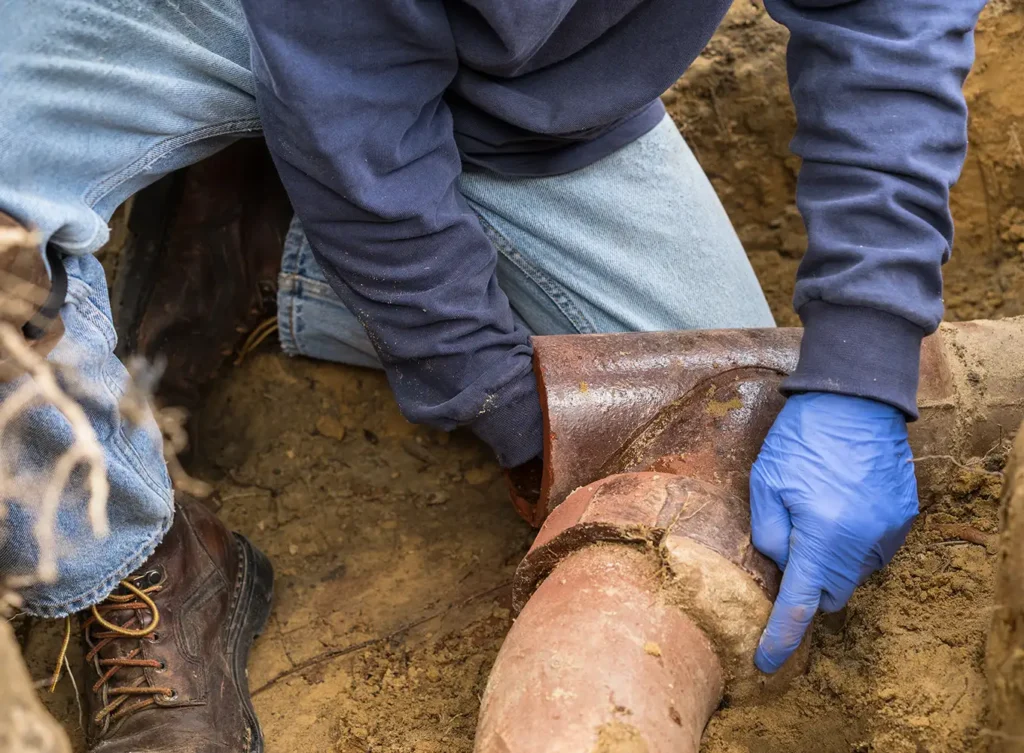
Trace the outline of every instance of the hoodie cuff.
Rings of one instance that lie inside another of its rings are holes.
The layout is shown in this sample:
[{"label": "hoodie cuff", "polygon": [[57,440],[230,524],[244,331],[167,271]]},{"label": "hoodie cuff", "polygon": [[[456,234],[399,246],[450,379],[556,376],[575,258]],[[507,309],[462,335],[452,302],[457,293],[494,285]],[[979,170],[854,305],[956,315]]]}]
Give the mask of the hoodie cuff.
[{"label": "hoodie cuff", "polygon": [[804,325],[798,368],[781,384],[782,393],[821,392],[842,394],[872,399],[897,407],[911,420],[917,420],[917,395],[921,343],[926,333],[922,328],[901,317],[874,308],[836,305],[813,300],[805,305],[798,312]]},{"label": "hoodie cuff", "polygon": [[470,426],[474,433],[494,450],[502,468],[514,468],[541,456],[543,449],[543,422],[539,396],[534,375],[531,369],[512,386],[515,397],[502,404],[500,399],[492,400],[498,406],[490,410],[486,408]]}]

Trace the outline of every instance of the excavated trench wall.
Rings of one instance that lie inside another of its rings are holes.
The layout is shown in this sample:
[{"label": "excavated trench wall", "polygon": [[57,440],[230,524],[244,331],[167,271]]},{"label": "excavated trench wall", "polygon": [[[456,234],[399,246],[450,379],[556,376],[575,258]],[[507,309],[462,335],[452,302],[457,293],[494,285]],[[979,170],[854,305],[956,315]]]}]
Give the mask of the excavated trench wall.
[{"label": "excavated trench wall", "polygon": [[[805,247],[804,229],[793,201],[799,160],[787,149],[796,122],[786,83],[785,50],[788,32],[769,18],[760,0],[736,0],[719,32],[684,77],[664,97],[669,110],[716,187],[758,273],[780,325],[799,325],[789,303],[796,268]],[[965,88],[971,116],[969,155],[960,181],[953,193],[956,239],[953,258],[946,270],[946,302],[949,321],[1024,314],[1024,74],[1024,3],[1020,0],[990,0],[977,31],[977,62]]]}]

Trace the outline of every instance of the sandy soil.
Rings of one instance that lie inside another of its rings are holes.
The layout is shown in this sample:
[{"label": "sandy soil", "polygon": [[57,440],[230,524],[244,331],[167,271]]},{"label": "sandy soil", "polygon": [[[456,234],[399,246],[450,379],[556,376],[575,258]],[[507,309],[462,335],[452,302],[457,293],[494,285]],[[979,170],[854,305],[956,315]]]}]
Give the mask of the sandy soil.
[{"label": "sandy soil", "polygon": [[[210,464],[205,478],[225,474],[217,486],[224,521],[249,533],[277,564],[280,589],[270,628],[254,654],[250,675],[268,740],[268,753],[306,750],[439,752],[470,750],[477,704],[492,661],[509,623],[509,581],[533,534],[509,506],[498,471],[485,450],[469,437],[446,435],[410,425],[400,415],[380,374],[263,354],[215,389],[202,414],[199,454]],[[281,677],[308,663],[309,668]]]},{"label": "sandy soil", "polygon": [[[199,414],[194,471],[217,487],[211,502],[229,524],[246,533],[273,558],[278,572],[277,599],[270,627],[255,649],[250,675],[270,752],[414,753],[470,751],[480,692],[509,622],[508,580],[533,535],[509,507],[495,466],[472,438],[412,427],[400,417],[380,374],[286,358],[266,348],[216,384]],[[993,585],[994,556],[985,546],[962,542],[938,527],[958,521],[988,532],[996,528],[997,477],[976,473],[924,512],[903,551],[890,568],[861,589],[843,614],[818,621],[810,672],[770,708],[722,708],[705,733],[705,753],[905,753],[983,750],[983,652]],[[786,32],[772,24],[757,1],[738,0],[720,34],[665,100],[715,184],[739,230],[780,323],[796,323],[787,301],[804,243],[802,225],[791,203],[797,162],[785,148],[793,126],[782,57]],[[1024,152],[1017,124],[1024,115],[1024,100],[1012,74],[1024,68],[1024,8],[1010,0],[992,0],[978,35],[980,64],[967,86],[972,108],[971,154],[954,202],[958,225],[957,247],[947,273],[949,319],[1024,313]],[[45,677],[56,646],[55,631],[44,626],[33,630],[27,650],[34,677]],[[68,683],[46,700],[75,733],[77,712]]]}]

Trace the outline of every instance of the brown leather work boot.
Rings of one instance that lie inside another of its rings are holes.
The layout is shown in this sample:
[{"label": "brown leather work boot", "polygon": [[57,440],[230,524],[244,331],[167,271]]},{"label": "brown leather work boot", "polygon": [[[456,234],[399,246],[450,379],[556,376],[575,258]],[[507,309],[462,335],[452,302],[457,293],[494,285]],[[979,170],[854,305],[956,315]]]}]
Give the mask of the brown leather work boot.
[{"label": "brown leather work boot", "polygon": [[270,612],[273,572],[268,559],[240,535],[232,533],[199,502],[178,493],[174,524],[151,558],[102,603],[79,615],[84,635],[89,718],[89,753],[262,753],[264,740],[250,699],[246,667],[252,640],[261,632]]},{"label": "brown leather work boot", "polygon": [[167,358],[167,368],[159,389],[165,403],[193,408],[201,387],[211,380],[261,322],[272,322],[276,309],[276,292],[284,241],[293,212],[263,139],[244,139],[207,159],[171,175],[136,195],[129,221],[130,239],[113,264],[112,309],[119,339],[118,356],[140,355],[148,359]]}]

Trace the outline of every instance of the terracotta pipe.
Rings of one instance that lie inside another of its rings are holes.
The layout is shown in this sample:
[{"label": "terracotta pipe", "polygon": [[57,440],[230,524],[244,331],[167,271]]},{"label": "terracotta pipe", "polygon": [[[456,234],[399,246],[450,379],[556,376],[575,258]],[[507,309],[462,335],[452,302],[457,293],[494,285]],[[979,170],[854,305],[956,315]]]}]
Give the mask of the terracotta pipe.
[{"label": "terracotta pipe", "polygon": [[[545,414],[544,463],[539,495],[513,495],[516,508],[537,527],[571,491],[601,478],[624,471],[661,470],[724,484],[743,496],[750,466],[783,401],[777,386],[797,363],[801,329],[770,329],[534,337],[535,363]],[[1024,417],[1024,316],[1012,319],[945,324],[922,344],[919,394],[920,420],[911,425],[911,443],[917,456],[951,455],[961,459],[980,456],[1011,434]],[[918,463],[919,483],[924,501],[940,489],[955,468],[952,463],[934,460]]]},{"label": "terracotta pipe", "polygon": [[593,750],[635,752],[650,750],[696,753],[703,728],[720,700],[724,677],[712,643],[687,615],[646,586],[659,578],[658,570],[648,556],[627,547],[616,547],[614,553],[592,545],[570,555],[560,564],[557,575],[542,582],[529,606],[522,611],[504,645],[482,703],[483,723],[478,732],[477,751],[535,751],[539,753],[589,753]]},{"label": "terracotta pipe", "polygon": [[[700,733],[723,694],[736,704],[776,692],[805,666],[807,643],[776,676],[766,677],[753,668],[752,655],[778,589],[779,571],[750,545],[747,481],[749,467],[782,402],[777,385],[797,360],[799,330],[635,334],[536,338],[536,364],[546,405],[545,464],[541,499],[519,498],[517,508],[533,522],[547,521],[517,572],[513,595],[518,617],[498,657],[482,702],[476,753],[675,753],[698,750]],[[946,325],[922,347],[921,418],[911,429],[923,498],[935,493],[959,460],[985,454],[1024,419],[1024,317],[1012,320]]]}]

